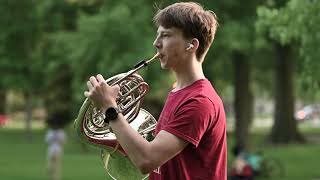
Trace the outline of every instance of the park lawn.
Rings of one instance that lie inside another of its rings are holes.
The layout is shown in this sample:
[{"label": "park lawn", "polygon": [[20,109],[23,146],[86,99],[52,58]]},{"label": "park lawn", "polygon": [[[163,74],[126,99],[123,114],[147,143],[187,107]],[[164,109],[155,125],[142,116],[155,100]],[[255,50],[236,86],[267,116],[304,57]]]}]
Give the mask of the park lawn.
[{"label": "park lawn", "polygon": [[[260,129],[256,130],[252,133],[250,150],[253,152],[263,152],[264,156],[270,159],[275,159],[280,162],[284,170],[284,175],[280,177],[274,177],[269,179],[276,180],[320,180],[320,172],[318,167],[320,163],[320,128],[313,128],[309,125],[305,125],[301,124],[299,127],[300,131],[308,141],[308,143],[302,144],[273,145],[267,145],[266,141],[266,137],[268,133],[268,129]],[[228,134],[228,165],[230,165],[233,158],[231,152],[232,147],[234,139],[230,138],[234,135],[232,134]],[[312,141],[310,140],[309,136],[313,136]],[[262,177],[257,179],[263,179]]]},{"label": "park lawn", "polygon": [[[46,145],[44,141],[45,130],[34,130],[32,143],[25,140],[25,131],[17,129],[13,130],[5,129],[0,129],[0,180],[42,180],[46,179]],[[262,133],[255,133],[253,137],[253,141],[257,149],[262,149],[266,156],[275,158],[281,161],[285,169],[285,177],[272,178],[274,179],[285,180],[313,180],[320,179],[320,172],[318,169],[320,158],[320,144],[295,144],[276,146],[265,146],[263,142],[264,134]],[[104,170],[100,156],[99,150],[87,146],[88,151],[85,150],[74,135],[72,131],[68,130],[68,141],[65,147],[65,151],[63,157],[63,167],[62,180],[77,180],[92,179],[96,180],[108,179]],[[233,140],[231,139],[232,135],[228,134],[229,138],[228,143],[228,150],[231,150]],[[320,136],[320,129],[313,129],[309,131]],[[229,153],[229,164],[232,158],[231,153]],[[304,133],[308,134],[309,130]]]},{"label": "park lawn", "polygon": [[[43,180],[48,179],[46,175],[46,157],[47,145],[45,144],[44,137],[45,133],[44,130],[39,130],[33,131],[33,137],[32,142],[26,141],[24,130],[6,130],[0,129],[0,141],[1,145],[0,152],[0,180]],[[94,149],[89,148],[90,152],[83,152],[82,148],[74,137],[69,135],[67,143],[65,147],[65,152],[63,156],[63,161],[62,180],[73,180],[106,179],[106,177],[99,154],[99,151]]]}]

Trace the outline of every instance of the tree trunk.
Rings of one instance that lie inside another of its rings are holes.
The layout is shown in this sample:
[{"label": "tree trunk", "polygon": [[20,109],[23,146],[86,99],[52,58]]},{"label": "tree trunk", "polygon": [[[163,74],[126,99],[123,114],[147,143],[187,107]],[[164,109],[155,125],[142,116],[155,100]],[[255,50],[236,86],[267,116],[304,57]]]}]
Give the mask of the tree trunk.
[{"label": "tree trunk", "polygon": [[277,56],[280,59],[276,59],[276,72],[275,81],[276,85],[275,90],[275,105],[274,122],[270,136],[270,142],[275,144],[282,143],[299,142],[303,142],[304,139],[297,129],[297,124],[294,118],[294,92],[293,85],[294,63],[294,59],[290,56],[292,55],[290,46],[282,46],[277,43],[276,46]]},{"label": "tree trunk", "polygon": [[72,73],[70,65],[65,63],[57,66],[57,67],[47,79],[48,83],[47,92],[44,98],[47,111],[47,117],[46,121],[49,128],[56,129],[64,128],[67,125],[72,121],[74,117],[72,113],[71,107],[73,106],[72,101]]},{"label": "tree trunk", "polygon": [[32,102],[32,93],[30,92],[26,92],[25,95],[25,101],[26,99],[25,106],[25,119],[26,125],[25,123],[26,127],[25,125],[26,131],[26,137],[27,141],[31,142],[32,140],[32,107],[33,109]]},{"label": "tree trunk", "polygon": [[236,51],[233,55],[234,74],[235,94],[234,108],[235,110],[235,136],[236,144],[240,145],[246,149],[249,145],[249,129],[252,119],[252,110],[253,100],[252,93],[250,87],[250,65],[245,55]]},{"label": "tree trunk", "polygon": [[0,103],[0,115],[2,115],[6,114],[6,91],[4,89],[0,89],[0,100],[1,98]]}]

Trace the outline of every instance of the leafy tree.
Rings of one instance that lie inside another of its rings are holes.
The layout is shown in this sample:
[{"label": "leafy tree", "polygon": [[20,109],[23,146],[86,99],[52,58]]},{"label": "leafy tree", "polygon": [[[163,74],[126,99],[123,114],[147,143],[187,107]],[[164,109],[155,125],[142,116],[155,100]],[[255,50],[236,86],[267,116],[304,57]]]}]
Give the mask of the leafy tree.
[{"label": "leafy tree", "polygon": [[26,123],[27,137],[31,138],[31,115],[33,94],[39,92],[41,85],[41,77],[40,75],[42,71],[41,60],[39,57],[38,42],[41,34],[38,22],[37,10],[34,1],[23,1],[11,0],[9,1],[1,1],[0,8],[2,15],[0,19],[2,26],[0,33],[0,76],[1,74],[0,87],[4,88],[1,90],[4,91],[11,89],[19,90],[25,93],[26,101],[26,112],[27,110]]},{"label": "leafy tree", "polygon": [[[319,63],[316,63],[319,52],[314,49],[319,42],[317,35],[319,28],[316,22],[319,22],[319,1],[303,1],[291,0],[287,3],[281,0],[281,4],[275,4],[275,7],[261,7],[257,10],[259,18],[257,22],[257,28],[258,32],[265,34],[277,50],[278,58],[276,68],[277,72],[276,77],[276,81],[277,87],[276,91],[275,122],[270,137],[270,141],[277,143],[285,143],[295,141],[302,141],[303,139],[297,130],[296,123],[293,116],[294,110],[294,105],[293,76],[296,63],[293,61],[299,59],[306,62],[307,67],[311,65],[317,67]],[[311,68],[304,71],[308,74],[312,82],[316,81],[316,84],[312,83],[313,85],[317,85],[318,80],[310,74],[316,74],[315,69]],[[300,58],[295,57],[294,49],[298,49],[300,54]]]},{"label": "leafy tree", "polygon": [[47,1],[40,4],[39,8],[43,33],[41,41],[42,47],[41,55],[45,61],[46,67],[46,71],[44,74],[46,81],[43,94],[47,110],[47,123],[49,128],[58,129],[64,128],[67,124],[73,120],[72,109],[73,100],[72,97],[72,86],[73,74],[71,68],[71,64],[66,54],[68,53],[65,46],[67,45],[64,39],[68,35],[65,35],[76,31],[77,27],[78,8],[77,4],[62,0],[57,1]]}]

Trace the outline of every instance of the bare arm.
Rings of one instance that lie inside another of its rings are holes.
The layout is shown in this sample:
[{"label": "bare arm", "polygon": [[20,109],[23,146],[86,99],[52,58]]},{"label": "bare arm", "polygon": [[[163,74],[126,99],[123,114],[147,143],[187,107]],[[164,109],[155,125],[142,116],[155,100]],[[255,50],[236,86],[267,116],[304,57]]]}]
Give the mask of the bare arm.
[{"label": "bare arm", "polygon": [[155,169],[173,157],[180,152],[187,146],[188,142],[173,135],[165,131],[160,131],[153,141],[149,142],[145,139],[137,132],[132,128],[130,126],[124,118],[123,115],[119,114],[119,118],[114,121],[110,122],[113,131],[116,135],[118,141],[122,147],[126,152],[131,160],[142,173],[147,173]]}]

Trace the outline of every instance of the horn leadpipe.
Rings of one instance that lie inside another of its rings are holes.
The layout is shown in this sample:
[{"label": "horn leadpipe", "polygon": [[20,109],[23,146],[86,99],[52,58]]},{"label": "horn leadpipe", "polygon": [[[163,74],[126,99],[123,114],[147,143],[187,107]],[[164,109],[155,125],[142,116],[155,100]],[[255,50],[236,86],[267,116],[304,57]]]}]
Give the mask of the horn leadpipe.
[{"label": "horn leadpipe", "polygon": [[154,60],[159,57],[159,55],[161,54],[157,53],[150,59],[145,61],[142,61],[135,66],[135,68],[127,72],[125,76],[119,79],[110,85],[111,86],[113,86],[117,84],[123,80],[124,79],[140,70],[142,68],[146,66]]}]

